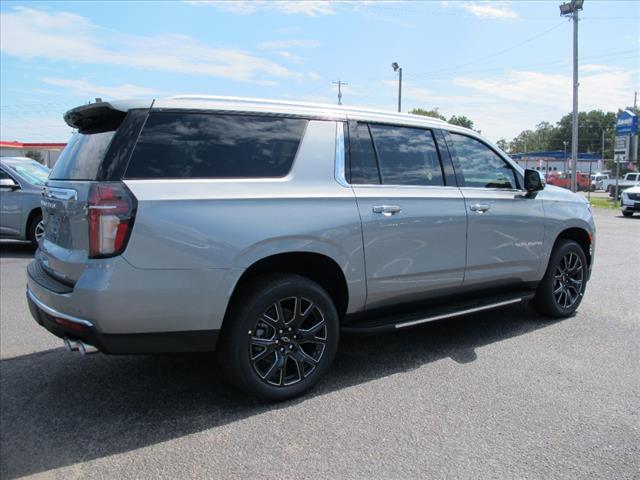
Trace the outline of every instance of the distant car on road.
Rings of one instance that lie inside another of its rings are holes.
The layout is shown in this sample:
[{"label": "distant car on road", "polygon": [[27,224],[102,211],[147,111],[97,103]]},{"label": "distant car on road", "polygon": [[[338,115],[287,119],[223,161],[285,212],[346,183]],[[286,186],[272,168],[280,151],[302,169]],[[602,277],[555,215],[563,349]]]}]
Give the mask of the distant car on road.
[{"label": "distant car on road", "polygon": [[[547,180],[548,184],[568,189],[572,188],[571,187],[571,174],[567,173],[559,172],[560,173],[553,172],[548,175]],[[591,180],[588,174],[578,172],[577,177],[577,191],[585,191],[589,189],[591,185]]]},{"label": "distant car on road", "polygon": [[631,217],[634,212],[640,213],[640,183],[637,186],[629,188],[622,192],[621,197],[621,208],[622,212],[625,217]]},{"label": "distant car on road", "polygon": [[591,177],[591,190],[594,191],[599,190],[603,190],[603,183],[605,180],[609,180],[609,176],[610,175],[606,174],[596,173],[598,174],[592,174]]},{"label": "distant car on road", "polygon": [[44,233],[40,201],[43,187],[48,177],[50,170],[45,166],[29,158],[17,157],[1,157],[0,162],[0,237],[30,241],[35,247]]}]

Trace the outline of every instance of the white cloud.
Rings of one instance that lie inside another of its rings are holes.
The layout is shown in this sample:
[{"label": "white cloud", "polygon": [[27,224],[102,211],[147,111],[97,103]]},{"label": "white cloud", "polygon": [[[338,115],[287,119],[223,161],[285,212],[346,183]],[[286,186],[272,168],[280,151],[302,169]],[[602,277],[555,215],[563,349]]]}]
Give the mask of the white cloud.
[{"label": "white cloud", "polygon": [[[483,78],[459,77],[454,79],[454,84],[500,99],[527,104],[532,103],[559,107],[566,110],[571,108],[572,94],[572,79],[570,75],[554,74],[526,71],[510,71],[501,77]],[[633,71],[618,69],[609,70],[580,76],[579,101],[581,110],[594,108],[613,111],[628,102],[629,92],[633,90]]]},{"label": "white cloud", "polygon": [[321,43],[315,40],[303,39],[287,39],[283,40],[270,41],[262,42],[258,44],[258,48],[269,50],[278,50],[296,48],[318,47]]},{"label": "white cloud", "polygon": [[182,35],[134,36],[101,28],[82,16],[63,12],[52,13],[31,8],[18,7],[13,12],[1,14],[0,48],[4,54],[25,58],[42,58],[51,60],[93,64],[104,64],[130,68],[195,75],[211,76],[264,85],[273,85],[276,78],[301,78],[302,75],[274,62],[240,49],[206,45],[191,37]]},{"label": "white cloud", "polygon": [[321,78],[321,77],[317,72],[313,71],[309,71],[308,73],[307,71],[307,77],[312,80],[315,81],[320,80]]},{"label": "white cloud", "polygon": [[477,17],[485,19],[493,19],[506,20],[518,18],[519,16],[514,10],[509,7],[510,2],[498,1],[454,1],[452,2],[446,1],[441,3],[445,8],[451,6],[460,8]]},{"label": "white cloud", "polygon": [[208,5],[213,6],[223,11],[236,14],[245,15],[250,15],[259,11],[269,11],[291,15],[299,14],[309,16],[329,15],[335,13],[331,0],[304,0],[300,1],[292,0],[237,0],[233,1],[205,0],[185,0],[185,3],[197,6]]},{"label": "white cloud", "polygon": [[65,88],[72,90],[76,95],[83,96],[94,96],[110,98],[125,98],[167,95],[167,92],[151,88],[141,86],[126,84],[115,86],[106,86],[93,84],[85,79],[76,79],[54,78],[46,77],[41,80],[46,84]]},{"label": "white cloud", "polygon": [[585,64],[579,66],[579,71],[582,72],[598,72],[609,71],[613,69],[612,67],[606,65],[596,64]]}]

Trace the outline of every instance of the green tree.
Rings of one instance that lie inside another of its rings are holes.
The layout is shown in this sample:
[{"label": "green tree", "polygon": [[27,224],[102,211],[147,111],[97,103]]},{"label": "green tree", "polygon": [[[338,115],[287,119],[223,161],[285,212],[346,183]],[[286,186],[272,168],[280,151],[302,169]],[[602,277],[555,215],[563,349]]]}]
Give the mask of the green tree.
[{"label": "green tree", "polygon": [[506,139],[502,138],[498,140],[496,144],[502,151],[506,152],[508,151],[508,147],[509,145]]},{"label": "green tree", "polygon": [[448,122],[451,124],[459,126],[466,128],[473,129],[474,125],[473,121],[467,117],[463,115],[457,116],[458,115],[454,115],[449,118]]},{"label": "green tree", "polygon": [[441,114],[440,113],[438,107],[436,107],[431,110],[427,110],[420,108],[415,108],[408,112],[411,114],[425,116],[434,118],[446,121],[446,117]]}]

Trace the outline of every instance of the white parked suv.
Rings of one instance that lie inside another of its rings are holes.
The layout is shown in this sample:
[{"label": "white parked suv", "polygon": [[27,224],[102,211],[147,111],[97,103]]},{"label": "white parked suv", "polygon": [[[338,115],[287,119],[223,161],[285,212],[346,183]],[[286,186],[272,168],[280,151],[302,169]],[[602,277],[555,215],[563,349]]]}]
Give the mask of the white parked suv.
[{"label": "white parked suv", "polygon": [[640,182],[635,187],[629,188],[622,192],[621,197],[621,206],[622,214],[626,217],[631,217],[634,212],[640,212]]}]

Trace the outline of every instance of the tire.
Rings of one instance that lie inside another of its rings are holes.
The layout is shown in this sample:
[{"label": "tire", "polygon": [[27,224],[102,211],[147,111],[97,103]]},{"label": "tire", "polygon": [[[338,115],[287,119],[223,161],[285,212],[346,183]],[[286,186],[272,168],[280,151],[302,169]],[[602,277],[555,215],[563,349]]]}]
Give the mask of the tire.
[{"label": "tire", "polygon": [[41,213],[36,213],[31,220],[28,226],[27,239],[34,247],[38,247],[39,241],[44,234],[44,227]]},{"label": "tire", "polygon": [[541,314],[555,318],[565,318],[573,314],[582,301],[587,281],[587,261],[584,251],[576,241],[561,239],[557,243],[552,253],[545,275],[539,285],[532,303],[533,307]]},{"label": "tire", "polygon": [[281,401],[298,396],[310,389],[328,370],[335,356],[339,340],[339,321],[336,309],[330,297],[322,287],[306,277],[290,274],[260,276],[239,292],[226,318],[218,348],[218,362],[226,377],[238,388],[246,393],[268,401]]},{"label": "tire", "polygon": [[633,212],[623,211],[622,213],[624,217],[631,217],[633,216]]}]

